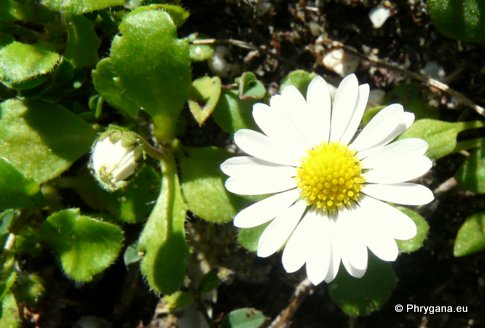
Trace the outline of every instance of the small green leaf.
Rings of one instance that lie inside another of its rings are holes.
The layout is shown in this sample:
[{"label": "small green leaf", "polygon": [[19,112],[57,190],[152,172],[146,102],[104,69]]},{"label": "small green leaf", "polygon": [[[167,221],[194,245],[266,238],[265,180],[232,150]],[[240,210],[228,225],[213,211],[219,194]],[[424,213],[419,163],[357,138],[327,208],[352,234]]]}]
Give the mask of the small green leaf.
[{"label": "small green leaf", "polygon": [[52,71],[58,63],[60,57],[57,53],[50,50],[44,45],[40,44],[27,44],[15,41],[0,48],[0,81],[10,88],[21,89],[26,89],[35,87],[45,81],[44,75]]},{"label": "small green leaf", "polygon": [[439,31],[445,35],[452,38],[464,41],[469,41],[485,43],[485,21],[483,18],[485,14],[485,2],[482,0],[427,0],[429,13],[434,24]]},{"label": "small green leaf", "polygon": [[94,29],[93,23],[88,19],[83,16],[71,16],[66,18],[67,22],[67,41],[65,53],[65,58],[77,68],[94,66],[98,60],[98,56],[97,52],[100,45],[100,41]]},{"label": "small green leaf", "polygon": [[473,254],[485,250],[485,212],[481,212],[473,215],[466,219],[466,220],[460,228],[455,241],[453,253],[455,257],[459,257]]},{"label": "small green leaf", "polygon": [[13,291],[18,302],[30,306],[35,306],[39,302],[40,298],[44,295],[45,291],[44,283],[41,277],[37,274],[20,272],[13,287]]},{"label": "small green leaf", "polygon": [[90,217],[81,215],[78,209],[67,209],[54,213],[48,217],[41,227],[40,233],[42,240],[51,246],[54,252],[59,256],[61,265],[66,275],[73,280],[80,282],[87,282],[92,280],[93,276],[100,273],[112,264],[119,254],[123,240],[123,233],[119,226]]},{"label": "small green leaf", "polygon": [[231,134],[238,130],[243,128],[256,129],[256,126],[252,117],[252,106],[257,102],[252,100],[240,100],[237,90],[223,90],[218,103],[214,111],[213,116],[216,123],[225,131]]},{"label": "small green leaf", "polygon": [[266,89],[262,83],[256,77],[253,72],[244,72],[239,80],[239,98],[243,100],[259,100],[264,98],[266,94]]},{"label": "small green leaf", "polygon": [[112,43],[110,57],[100,62],[93,74],[93,82],[98,92],[109,103],[122,112],[134,117],[139,109],[146,111],[154,119],[156,137],[163,142],[170,142],[174,136],[177,119],[189,94],[190,82],[190,63],[188,41],[176,39],[176,27],[168,13],[161,10],[137,10],[125,16],[119,27],[121,35],[115,37]]},{"label": "small green leaf", "polygon": [[362,120],[362,125],[364,126],[368,124],[374,116],[384,108],[386,107],[384,106],[375,106],[377,107],[370,108],[365,111]]},{"label": "small green leaf", "polygon": [[167,295],[163,297],[163,302],[169,311],[176,311],[182,309],[187,306],[193,303],[194,299],[194,296],[188,292],[182,291],[178,291],[170,295]]},{"label": "small green leaf", "polygon": [[190,15],[190,13],[182,7],[172,4],[150,4],[152,5],[143,6],[138,8],[133,11],[133,13],[137,13],[142,11],[151,10],[162,10],[169,14],[171,18],[176,26],[178,28],[183,25]]},{"label": "small green leaf", "polygon": [[426,154],[432,159],[438,159],[454,152],[457,142],[456,140],[458,133],[466,130],[483,127],[485,124],[480,121],[458,122],[452,123],[443,121],[428,119],[422,119],[416,121],[409,129],[400,136],[400,139],[416,137],[423,139],[428,143],[429,147]]},{"label": "small green leaf", "polygon": [[428,107],[421,94],[421,88],[418,84],[412,83],[404,83],[406,84],[401,84],[392,89],[386,96],[385,101],[386,104],[397,103],[402,104],[406,111],[413,112],[415,115],[416,119],[425,119],[423,118],[437,119],[439,115],[436,110],[432,110]]},{"label": "small green leaf", "polygon": [[221,282],[221,281],[218,276],[217,270],[211,270],[203,276],[199,284],[198,288],[199,292],[204,293],[208,292],[216,288]]},{"label": "small green leaf", "polygon": [[395,288],[397,283],[397,279],[390,263],[382,261],[376,257],[370,254],[367,272],[362,278],[355,278],[349,275],[345,270],[341,270],[336,278],[329,286],[329,291],[330,297],[348,316],[366,316],[380,309],[387,301]]},{"label": "small green leaf", "polygon": [[1,302],[0,307],[0,327],[5,327],[12,328],[21,327],[21,321],[19,315],[19,311],[17,303],[14,296],[12,292],[8,292],[5,296]]},{"label": "small green leaf", "polygon": [[485,147],[483,146],[476,151],[467,158],[465,160],[460,167],[457,172],[455,176],[456,179],[461,186],[473,192],[481,194],[485,194]]},{"label": "small green leaf", "polygon": [[190,54],[190,60],[198,62],[205,61],[211,58],[214,54],[214,47],[210,45],[202,45],[192,44],[192,42],[201,39],[207,39],[208,37],[204,35],[197,33],[193,33],[188,36],[188,39],[190,43],[190,50],[189,48]]},{"label": "small green leaf", "polygon": [[224,223],[232,220],[235,215],[241,200],[235,196],[228,193],[224,186],[225,177],[218,166],[230,155],[225,150],[214,147],[207,147],[205,148],[185,148],[187,155],[180,156],[179,160],[180,162],[182,190],[186,200],[188,208],[192,213],[205,220],[214,223]]},{"label": "small green leaf", "polygon": [[146,278],[151,289],[157,293],[172,294],[180,288],[184,281],[188,252],[188,247],[185,240],[185,231],[184,227],[186,208],[181,192],[176,170],[175,160],[167,155],[162,164],[162,185],[160,194],[156,204],[143,230],[138,243],[139,247],[139,251],[143,252],[144,256],[141,263],[141,269],[142,273]]},{"label": "small green leaf", "polygon": [[238,239],[238,243],[246,249],[251,252],[256,252],[259,240],[261,235],[265,229],[269,224],[269,222],[259,226],[251,228],[244,228],[239,230]]},{"label": "small green leaf", "polygon": [[280,84],[280,91],[289,85],[293,85],[305,96],[308,85],[311,81],[316,75],[315,73],[310,73],[306,71],[302,70],[297,70],[290,72],[287,76],[283,78]]},{"label": "small green leaf", "polygon": [[0,158],[0,209],[15,208],[33,208],[40,207],[44,203],[43,198],[39,191],[39,184],[38,184],[22,175],[19,171],[3,158]]},{"label": "small green leaf", "polygon": [[2,0],[2,6],[0,6],[0,21],[12,22],[13,21],[19,21],[35,23],[43,23],[48,22],[53,20],[54,13],[46,8],[35,1]]},{"label": "small green leaf", "polygon": [[208,119],[214,110],[221,93],[221,82],[219,77],[206,77],[199,78],[192,82],[188,104],[191,112],[194,118],[200,126]]},{"label": "small green leaf", "polygon": [[221,324],[221,328],[257,328],[262,327],[266,319],[262,312],[252,308],[241,308],[230,312],[224,319]]},{"label": "small green leaf", "polygon": [[50,103],[38,101],[23,101],[15,99],[10,99],[0,104],[0,141],[2,145],[0,149],[0,157],[4,158],[28,179],[31,179],[38,183],[42,183],[58,176],[70,167],[72,163],[89,151],[91,145],[94,139],[94,133],[90,125],[63,107]]},{"label": "small green leaf", "polygon": [[123,255],[123,258],[125,266],[128,266],[135,263],[139,262],[142,258],[142,256],[138,250],[138,246],[136,242],[127,247]]},{"label": "small green leaf", "polygon": [[127,0],[41,0],[41,4],[42,4],[52,10],[59,11],[70,14],[77,15],[85,13],[103,9],[114,6],[120,6],[124,4]]},{"label": "small green leaf", "polygon": [[409,253],[416,251],[421,248],[427,236],[429,230],[429,226],[425,219],[418,213],[407,208],[399,207],[399,211],[400,210],[413,220],[417,227],[417,233],[415,237],[411,239],[407,240],[398,240],[396,241],[399,248],[402,252]]}]

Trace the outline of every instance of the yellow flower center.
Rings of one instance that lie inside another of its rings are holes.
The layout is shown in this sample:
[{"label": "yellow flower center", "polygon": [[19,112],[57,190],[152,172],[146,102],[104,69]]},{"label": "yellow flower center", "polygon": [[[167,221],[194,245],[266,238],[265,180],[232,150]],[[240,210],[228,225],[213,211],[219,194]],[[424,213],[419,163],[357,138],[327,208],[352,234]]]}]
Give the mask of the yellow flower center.
[{"label": "yellow flower center", "polygon": [[308,205],[313,205],[322,210],[330,212],[334,212],[341,208],[350,206],[356,203],[360,197],[359,193],[365,180],[362,175],[362,171],[359,160],[355,155],[347,146],[337,142],[331,142],[329,143],[323,143],[308,151],[307,155],[301,159],[301,163],[297,170],[296,182],[302,197],[307,201]]}]

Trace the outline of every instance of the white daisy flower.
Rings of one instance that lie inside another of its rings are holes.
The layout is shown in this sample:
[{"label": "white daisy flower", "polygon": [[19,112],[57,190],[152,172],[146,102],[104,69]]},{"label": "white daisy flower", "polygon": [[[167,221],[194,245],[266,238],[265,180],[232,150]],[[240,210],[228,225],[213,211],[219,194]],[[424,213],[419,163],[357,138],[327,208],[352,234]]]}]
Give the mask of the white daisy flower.
[{"label": "white daisy flower", "polygon": [[103,188],[112,191],[122,188],[127,185],[127,179],[132,176],[140,165],[139,159],[142,155],[142,151],[139,142],[134,133],[115,130],[102,134],[93,146],[90,165],[93,171],[93,175]]},{"label": "white daisy flower", "polygon": [[309,84],[306,98],[293,86],[286,87],[281,94],[271,97],[269,106],[261,103],[253,105],[253,116],[262,133],[247,129],[241,129],[235,133],[234,140],[237,146],[248,155],[230,158],[221,165],[222,171],[229,176],[225,184],[228,191],[242,195],[272,195],[242,210],[234,219],[235,226],[242,228],[255,227],[271,221],[259,238],[257,256],[268,257],[283,248],[282,263],[287,272],[295,272],[305,265],[308,278],[315,286],[323,281],[330,282],[336,277],[341,262],[351,276],[362,277],[366,272],[368,260],[368,249],[383,261],[394,261],[398,254],[397,240],[413,239],[418,229],[410,218],[386,202],[408,205],[422,205],[430,202],[435,198],[429,189],[419,184],[407,182],[424,174],[431,168],[432,162],[425,155],[428,144],[421,139],[413,138],[391,142],[414,123],[414,114],[404,111],[400,104],[392,104],[383,109],[357,134],[369,95],[369,85],[359,85],[355,75],[349,75],[341,82],[333,100],[325,80],[317,75]]}]

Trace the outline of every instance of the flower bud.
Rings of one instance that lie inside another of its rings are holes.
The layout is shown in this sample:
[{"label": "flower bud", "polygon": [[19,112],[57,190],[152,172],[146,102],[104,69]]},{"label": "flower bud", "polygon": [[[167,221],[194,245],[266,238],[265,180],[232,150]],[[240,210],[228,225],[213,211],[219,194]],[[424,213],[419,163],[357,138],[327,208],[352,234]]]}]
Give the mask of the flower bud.
[{"label": "flower bud", "polygon": [[136,172],[140,165],[140,160],[144,155],[143,149],[141,145],[140,137],[136,134],[132,132],[115,129],[111,129],[102,134],[94,144],[92,148],[91,159],[90,165],[94,176],[103,188],[109,191],[114,191],[124,187],[129,182],[126,180]]}]

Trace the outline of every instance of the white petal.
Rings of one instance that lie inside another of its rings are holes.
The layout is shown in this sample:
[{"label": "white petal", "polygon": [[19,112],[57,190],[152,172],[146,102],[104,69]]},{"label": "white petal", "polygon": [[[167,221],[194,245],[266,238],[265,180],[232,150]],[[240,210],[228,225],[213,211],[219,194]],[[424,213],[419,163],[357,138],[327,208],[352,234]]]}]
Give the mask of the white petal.
[{"label": "white petal", "polygon": [[356,106],[358,99],[358,94],[359,90],[358,81],[355,75],[351,74],[342,80],[337,90],[332,109],[330,140],[339,140],[343,134],[348,124]]},{"label": "white petal", "polygon": [[367,169],[371,168],[375,168],[381,165],[382,162],[392,159],[397,158],[401,161],[406,158],[424,155],[428,147],[427,142],[421,139],[417,138],[409,138],[407,139],[399,140],[388,145],[383,148],[378,152],[374,154],[370,155],[365,158],[359,157],[362,159],[361,163],[362,167]]},{"label": "white petal", "polygon": [[313,211],[306,212],[306,214],[298,225],[286,244],[282,256],[282,263],[285,270],[289,273],[295,272],[301,268],[304,264],[310,247],[315,247],[311,245],[309,237],[314,229],[312,223],[313,223],[312,216],[314,215]]},{"label": "white petal", "polygon": [[247,156],[239,156],[230,158],[223,162],[220,167],[225,174],[229,176],[243,176],[252,175],[264,177],[268,174],[276,173],[276,171],[278,175],[285,175],[289,177],[294,177],[296,174],[296,168],[292,166],[281,165],[268,162],[253,157]]},{"label": "white petal", "polygon": [[305,201],[298,201],[283,213],[271,222],[262,234],[259,240],[257,250],[257,255],[260,257],[267,257],[275,253],[282,247],[289,237],[300,220],[307,205]]},{"label": "white petal", "polygon": [[307,102],[309,109],[313,114],[314,120],[317,126],[317,132],[315,133],[315,137],[312,143],[312,147],[323,142],[328,142],[330,131],[331,109],[331,100],[330,91],[328,85],[322,77],[316,76],[310,83],[307,90]]},{"label": "white petal", "polygon": [[[287,116],[285,110],[280,108],[283,106],[278,105],[278,107],[273,108],[261,103],[258,103],[253,106],[253,111],[252,113],[255,121],[264,133],[275,144],[283,148],[288,150],[288,152],[294,153],[297,158],[303,155],[304,152],[307,147],[304,141]],[[272,96],[276,99],[282,96]],[[278,102],[273,100],[273,105]]]},{"label": "white petal", "polygon": [[389,184],[409,181],[417,178],[425,174],[432,166],[432,161],[425,156],[403,158],[399,156],[394,158],[383,161],[373,169],[366,172],[363,175],[367,183],[378,183]]},{"label": "white petal", "polygon": [[229,177],[224,184],[227,190],[233,193],[241,195],[259,195],[270,194],[288,190],[296,187],[295,179],[291,177],[280,176],[276,175],[268,175],[263,178],[255,176],[245,176]]},{"label": "white petal", "polygon": [[273,195],[253,204],[239,212],[234,219],[234,226],[241,228],[250,228],[258,226],[271,220],[290,207],[298,198],[300,193],[296,188],[288,191]]},{"label": "white petal", "polygon": [[339,141],[344,144],[348,144],[354,136],[359,126],[369,98],[369,94],[370,90],[368,84],[364,84],[359,86],[359,91],[358,100],[356,105],[345,131]]},{"label": "white petal", "polygon": [[412,183],[400,183],[396,184],[368,184],[364,185],[362,192],[372,197],[393,203],[407,205],[422,205],[427,204],[434,200],[434,196],[431,190],[421,185]]},{"label": "white petal", "polygon": [[337,226],[337,221],[334,219],[330,219],[329,222],[331,240],[330,263],[329,269],[327,274],[325,278],[325,283],[329,283],[334,280],[338,273],[340,265],[341,259],[341,250],[342,246],[340,242],[341,237],[338,231]]},{"label": "white petal", "polygon": [[239,148],[248,154],[260,159],[270,162],[280,164],[298,166],[299,164],[299,157],[277,146],[266,136],[258,132],[246,129],[241,129],[236,132],[234,136],[234,141]]},{"label": "white petal", "polygon": [[[393,239],[406,240],[413,238],[417,232],[416,224],[406,214],[394,207],[384,202],[375,199],[371,197],[363,196],[359,201],[361,217],[361,221],[365,224],[371,224],[370,228],[379,232],[384,235],[386,234]],[[363,228],[363,232],[366,228],[366,227]]]},{"label": "white petal", "polygon": [[373,237],[367,240],[367,245],[370,250],[379,258],[384,261],[395,261],[398,255],[398,248],[395,240],[391,238],[387,238],[380,236],[376,236],[378,237]]},{"label": "white petal", "polygon": [[306,268],[308,279],[315,285],[320,284],[328,274],[331,258],[331,240],[329,218],[314,211],[309,218],[310,222],[310,232],[307,238],[310,245],[308,248]]},{"label": "white petal", "polygon": [[393,104],[386,107],[376,114],[368,124],[364,128],[357,137],[351,144],[352,149],[359,151],[373,147],[382,143],[381,141],[396,133],[396,131],[401,131],[401,129],[406,129],[405,123],[407,122],[407,115],[404,115],[402,104]]},{"label": "white petal", "polygon": [[362,227],[363,221],[359,213],[359,208],[355,209],[345,210],[339,211],[338,226],[340,230],[342,255],[342,262],[351,276],[358,278],[362,277],[365,273],[367,269],[368,258],[367,249],[362,237]]}]

